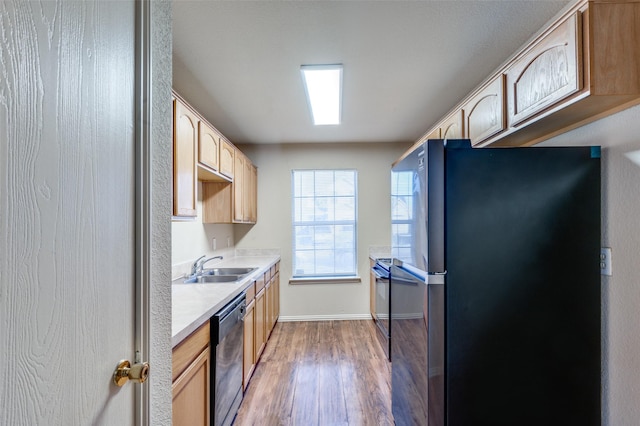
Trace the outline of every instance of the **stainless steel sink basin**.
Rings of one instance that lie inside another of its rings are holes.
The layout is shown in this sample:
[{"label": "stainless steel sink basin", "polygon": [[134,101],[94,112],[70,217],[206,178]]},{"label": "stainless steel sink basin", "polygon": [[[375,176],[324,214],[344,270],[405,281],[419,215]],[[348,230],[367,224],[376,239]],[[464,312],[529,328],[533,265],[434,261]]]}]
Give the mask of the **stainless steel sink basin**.
[{"label": "stainless steel sink basin", "polygon": [[182,282],[183,284],[206,283],[219,283],[232,282],[237,281],[243,277],[236,275],[201,275],[203,276],[190,277],[186,279]]},{"label": "stainless steel sink basin", "polygon": [[252,268],[220,268],[204,269],[202,273],[203,276],[220,276],[233,275],[244,276],[258,269],[254,267]]},{"label": "stainless steel sink basin", "polygon": [[196,283],[216,283],[231,282],[238,281],[241,277],[237,275],[204,275],[196,278]]}]

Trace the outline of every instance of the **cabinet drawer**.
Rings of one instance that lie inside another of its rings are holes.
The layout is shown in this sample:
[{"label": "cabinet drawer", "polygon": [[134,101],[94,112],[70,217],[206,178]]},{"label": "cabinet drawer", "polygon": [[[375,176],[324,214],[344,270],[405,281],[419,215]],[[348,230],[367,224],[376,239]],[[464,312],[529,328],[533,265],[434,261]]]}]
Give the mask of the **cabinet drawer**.
[{"label": "cabinet drawer", "polygon": [[210,326],[208,321],[204,324],[172,350],[172,380],[175,380],[196,358],[203,350],[209,346],[210,338]]},{"label": "cabinet drawer", "polygon": [[504,92],[504,79],[503,75],[498,75],[495,79],[482,89],[465,104],[462,109],[465,122],[466,135],[471,141],[475,145],[500,132],[505,129]]},{"label": "cabinet drawer", "polygon": [[255,292],[258,293],[264,288],[265,284],[264,275],[261,275],[256,281],[255,288]]},{"label": "cabinet drawer", "polygon": [[582,86],[582,74],[581,23],[579,12],[576,12],[539,40],[520,58],[506,71],[508,108],[509,126],[514,126],[542,111],[557,102],[581,90]]},{"label": "cabinet drawer", "polygon": [[247,305],[254,299],[256,292],[256,282],[254,281],[246,290],[245,295],[246,293],[246,301]]}]

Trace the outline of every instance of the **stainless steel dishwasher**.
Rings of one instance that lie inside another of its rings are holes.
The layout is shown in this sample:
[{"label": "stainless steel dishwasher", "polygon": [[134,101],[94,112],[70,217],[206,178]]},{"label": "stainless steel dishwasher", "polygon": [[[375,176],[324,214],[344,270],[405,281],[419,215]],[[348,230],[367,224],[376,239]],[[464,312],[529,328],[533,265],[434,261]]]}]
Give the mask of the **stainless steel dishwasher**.
[{"label": "stainless steel dishwasher", "polygon": [[212,346],[214,346],[214,359],[215,363],[212,369],[212,382],[214,386],[211,406],[214,407],[212,426],[226,426],[232,424],[243,397],[242,383],[243,379],[243,341],[245,302],[245,294],[243,293],[228,304],[211,318],[211,330]]}]

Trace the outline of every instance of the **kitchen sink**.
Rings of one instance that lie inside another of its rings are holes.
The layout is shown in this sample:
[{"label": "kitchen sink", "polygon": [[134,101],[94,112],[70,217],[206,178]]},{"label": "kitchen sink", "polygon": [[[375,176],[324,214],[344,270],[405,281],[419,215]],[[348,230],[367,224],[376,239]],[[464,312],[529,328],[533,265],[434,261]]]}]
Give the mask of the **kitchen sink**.
[{"label": "kitchen sink", "polygon": [[205,269],[201,272],[203,276],[229,276],[233,275],[244,276],[258,269],[254,267],[252,268],[234,268],[230,267],[228,268],[219,268]]},{"label": "kitchen sink", "polygon": [[223,283],[239,281],[257,269],[255,266],[251,268],[220,268],[204,269],[200,275],[187,277],[183,282],[184,284],[203,283]]}]

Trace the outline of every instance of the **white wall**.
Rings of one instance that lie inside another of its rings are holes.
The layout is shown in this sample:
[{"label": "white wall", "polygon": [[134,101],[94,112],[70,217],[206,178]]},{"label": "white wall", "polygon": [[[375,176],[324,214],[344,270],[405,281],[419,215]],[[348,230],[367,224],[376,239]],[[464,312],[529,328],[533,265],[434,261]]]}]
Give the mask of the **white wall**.
[{"label": "white wall", "polygon": [[[636,426],[640,420],[640,322],[640,213],[640,105],[557,137],[541,144],[545,146],[602,145],[602,246],[612,247],[612,277],[602,277],[602,371],[603,425],[618,426]],[[632,161],[629,155],[635,152],[637,164]]]},{"label": "white wall", "polygon": [[[203,255],[209,256],[222,255],[234,249],[234,225],[228,224],[202,224],[202,184],[198,182],[197,216],[195,220],[183,221],[172,221],[172,274],[173,279],[183,272],[185,267],[187,267],[196,259]],[[213,238],[216,237],[216,250],[213,249]]]},{"label": "white wall", "polygon": [[[362,143],[358,144],[323,144],[248,145],[239,147],[258,167],[258,222],[254,226],[236,225],[236,248],[279,248],[281,255],[281,315],[288,319],[359,318],[365,318],[369,312],[369,246],[390,246],[390,187],[389,176],[391,164],[408,148],[409,144]],[[341,169],[356,169],[358,173],[358,272],[363,282],[354,284],[306,284],[288,285],[292,270],[291,195],[291,169]]]}]

